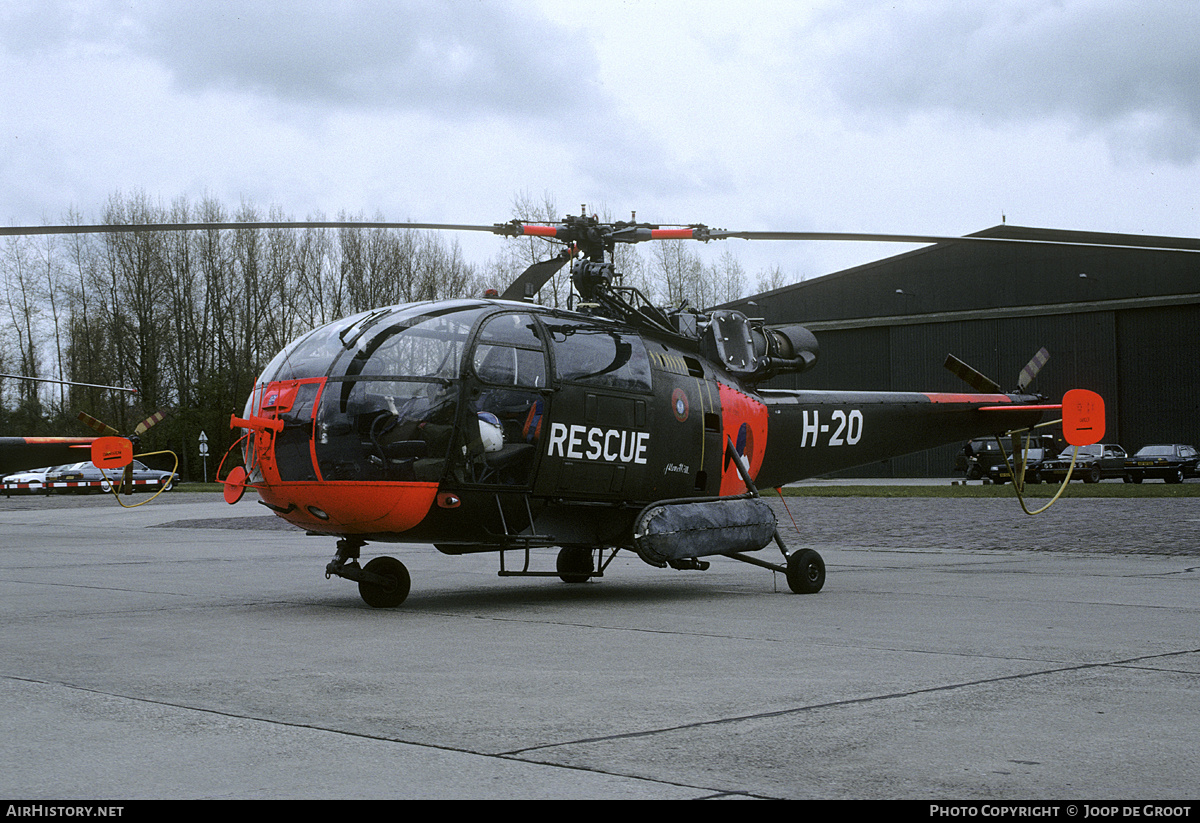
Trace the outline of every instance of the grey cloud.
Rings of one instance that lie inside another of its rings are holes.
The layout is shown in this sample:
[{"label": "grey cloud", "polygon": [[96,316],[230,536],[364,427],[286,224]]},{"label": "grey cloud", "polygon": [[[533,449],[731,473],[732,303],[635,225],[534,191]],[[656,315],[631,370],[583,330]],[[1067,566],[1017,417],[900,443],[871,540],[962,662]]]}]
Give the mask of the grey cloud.
[{"label": "grey cloud", "polygon": [[1200,74],[1200,50],[1195,49],[1195,33],[1200,30],[1200,5],[1188,0],[1150,0],[1139,4],[1110,0],[1076,0],[979,4],[951,0],[895,11],[889,2],[823,14],[805,35],[823,44],[822,73],[831,91],[849,110],[902,118],[917,111],[952,110],[990,125],[1060,117],[1088,132],[1099,132],[1116,152],[1132,152],[1175,162],[1190,162],[1200,155],[1200,99],[1195,83]]},{"label": "grey cloud", "polygon": [[101,48],[152,60],[166,69],[181,89],[194,91],[225,90],[256,93],[284,103],[333,105],[388,111],[426,111],[454,119],[484,113],[545,116],[597,105],[597,61],[589,47],[513,2],[433,2],[390,0],[314,3],[274,0],[199,3],[158,0],[129,5],[110,1],[87,4],[34,3],[9,14],[9,35],[1,35],[8,50]]}]

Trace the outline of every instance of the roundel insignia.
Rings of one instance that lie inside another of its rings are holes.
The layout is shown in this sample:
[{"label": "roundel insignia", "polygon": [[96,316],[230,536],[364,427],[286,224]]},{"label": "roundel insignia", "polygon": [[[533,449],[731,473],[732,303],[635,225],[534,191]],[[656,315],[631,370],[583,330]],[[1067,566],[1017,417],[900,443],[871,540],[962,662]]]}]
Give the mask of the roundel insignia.
[{"label": "roundel insignia", "polygon": [[671,401],[672,409],[677,420],[682,422],[687,420],[689,412],[689,406],[686,392],[682,388],[677,388],[673,391]]},{"label": "roundel insignia", "polygon": [[739,428],[736,447],[738,454],[742,457],[748,468],[750,460],[754,457],[754,439],[753,432],[747,423],[742,423]]}]

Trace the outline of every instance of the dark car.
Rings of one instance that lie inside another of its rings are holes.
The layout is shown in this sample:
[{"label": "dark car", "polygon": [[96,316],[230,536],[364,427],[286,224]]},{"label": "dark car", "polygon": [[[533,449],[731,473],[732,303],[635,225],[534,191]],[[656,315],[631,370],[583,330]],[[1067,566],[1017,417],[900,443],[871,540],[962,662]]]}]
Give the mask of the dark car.
[{"label": "dark car", "polygon": [[1160,478],[1169,483],[1180,483],[1187,477],[1200,476],[1200,452],[1190,445],[1179,444],[1148,445],[1140,449],[1131,457],[1125,460],[1125,468],[1132,482],[1139,483],[1146,478]]},{"label": "dark car", "polygon": [[[1093,444],[1080,447],[1071,475],[1072,479],[1080,479],[1088,483],[1095,483],[1107,478],[1120,478],[1128,482],[1130,478],[1126,470],[1125,461],[1128,455],[1121,446],[1114,444]],[[1071,464],[1074,447],[1069,447],[1061,452],[1058,457],[1042,462],[1039,472],[1043,480],[1050,482],[1059,482],[1066,476]]]},{"label": "dark car", "polygon": [[[968,480],[976,480],[986,477],[994,477],[995,472],[1006,468],[1005,452],[1009,454],[1010,462],[1012,449],[1009,440],[1005,438],[1003,451],[996,437],[986,437],[968,441],[956,457],[954,469],[965,473]],[[1053,454],[1054,439],[1051,435],[1031,437],[1028,445],[1032,448],[1037,447],[1044,451],[1047,456]]]},{"label": "dark car", "polygon": [[[1046,459],[1052,456],[1051,452],[1039,447],[1032,447],[1022,452],[1026,461],[1025,478],[1025,483],[1041,483],[1042,479],[1040,471],[1041,466]],[[1012,470],[1009,465],[1015,466],[1014,456],[1009,454],[1009,460],[992,465],[988,470],[985,476],[995,483],[1002,484],[1012,480]]]},{"label": "dark car", "polygon": [[[83,491],[96,490],[109,491],[114,483],[120,483],[124,473],[124,469],[110,469],[102,470],[89,461],[58,467],[47,474],[46,479],[47,486],[57,491]],[[172,472],[152,469],[139,461],[132,460],[132,479],[135,489],[146,488],[171,490],[179,479]]]},{"label": "dark car", "polygon": [[999,465],[1003,466],[1005,462],[1003,454],[998,443],[995,438],[982,438],[968,441],[956,458],[955,470],[965,472],[967,480],[977,480],[987,475],[994,466]]}]

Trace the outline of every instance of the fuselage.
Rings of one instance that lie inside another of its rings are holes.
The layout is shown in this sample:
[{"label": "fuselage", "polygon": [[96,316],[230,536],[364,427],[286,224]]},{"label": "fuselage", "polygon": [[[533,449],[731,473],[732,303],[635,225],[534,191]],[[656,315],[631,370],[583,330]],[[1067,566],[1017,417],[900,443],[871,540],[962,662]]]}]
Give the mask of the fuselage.
[{"label": "fuselage", "polygon": [[292,343],[267,366],[246,406],[248,481],[276,514],[309,531],[374,540],[428,541],[451,553],[541,542],[556,545],[624,545],[636,513],[654,501],[739,495],[748,490],[730,455],[737,454],[756,485],[770,487],[916,450],[1031,424],[1041,412],[992,413],[981,409],[1034,400],[1018,396],[756,390],[688,346],[601,318],[505,300],[461,300],[396,306],[356,315],[317,329]]}]

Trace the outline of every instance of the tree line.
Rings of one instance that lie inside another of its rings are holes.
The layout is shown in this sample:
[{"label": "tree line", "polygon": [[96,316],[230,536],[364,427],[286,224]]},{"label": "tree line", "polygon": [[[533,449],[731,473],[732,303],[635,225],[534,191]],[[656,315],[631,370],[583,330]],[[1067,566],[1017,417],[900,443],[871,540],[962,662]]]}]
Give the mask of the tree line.
[{"label": "tree line", "polygon": [[[303,332],[335,319],[382,305],[480,295],[486,285],[508,283],[530,264],[558,252],[539,238],[502,239],[498,255],[482,264],[466,262],[454,234],[401,229],[329,228],[282,228],[106,233],[5,238],[0,265],[3,286],[0,328],[0,373],[39,378],[44,382],[0,378],[0,432],[7,434],[88,434],[75,417],[80,409],[127,434],[158,409],[170,414],[144,435],[142,450],[171,449],[180,455],[183,477],[201,479],[196,439],[203,430],[209,439],[208,479],[236,434],[229,429],[229,414],[240,412],[259,372],[278,351]],[[647,254],[627,245],[617,248],[617,270],[656,304],[704,307],[736,299],[746,290],[746,275],[731,253],[708,265],[683,241],[650,244]],[[63,223],[116,225],[166,223],[287,222],[293,218],[243,202],[233,211],[214,199],[178,199],[166,207],[141,193],[111,195],[99,220],[85,221],[77,211],[68,212]],[[519,195],[512,202],[515,219],[552,221],[560,218],[552,200]],[[565,268],[542,290],[541,302],[565,307],[570,279]],[[131,392],[51,382],[56,380],[135,389]],[[760,287],[779,279],[779,270],[759,276]],[[337,222],[364,221],[364,216],[338,213]],[[327,221],[323,215],[309,215],[306,222]]]}]

